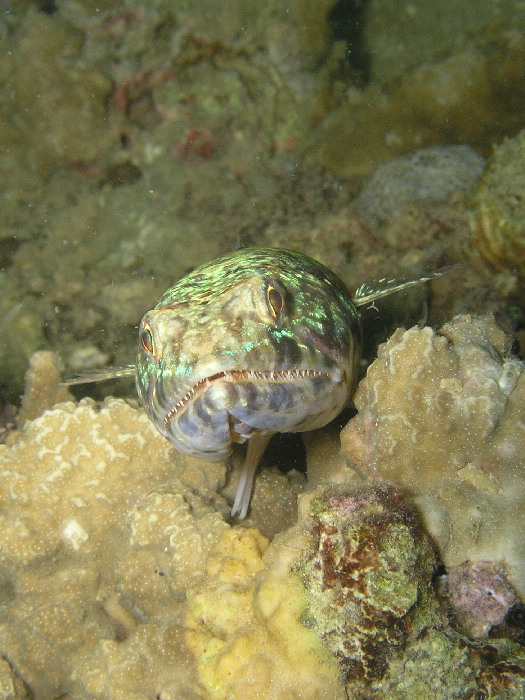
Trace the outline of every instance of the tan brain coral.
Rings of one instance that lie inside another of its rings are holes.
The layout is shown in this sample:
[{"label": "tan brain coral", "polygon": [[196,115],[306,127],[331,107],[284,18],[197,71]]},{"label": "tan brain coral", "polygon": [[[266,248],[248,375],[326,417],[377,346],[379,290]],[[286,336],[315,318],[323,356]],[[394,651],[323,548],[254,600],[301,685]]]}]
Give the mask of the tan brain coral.
[{"label": "tan brain coral", "polygon": [[[185,587],[204,574],[207,554],[227,526],[220,513],[229,509],[217,492],[225,477],[225,465],[204,463],[175,453],[156,430],[143,412],[123,400],[109,399],[100,404],[86,398],[79,403],[65,402],[26,422],[20,431],[9,436],[10,444],[0,446],[0,528],[0,597],[6,614],[0,626],[0,647],[38,697],[54,697],[66,688],[74,697],[143,698],[162,692],[164,698],[196,698],[191,689],[192,661],[182,647],[180,616]],[[33,364],[32,386],[38,396],[53,396],[52,387],[45,388],[50,357],[39,357]],[[125,671],[136,666],[138,658],[145,664],[140,673]],[[32,413],[36,404],[28,400],[25,407]]]},{"label": "tan brain coral", "polygon": [[5,556],[28,563],[38,556],[49,555],[65,546],[71,551],[92,552],[113,528],[115,535],[128,527],[128,512],[152,490],[167,483],[176,484],[175,473],[192,484],[196,478],[203,493],[214,491],[224,476],[224,468],[217,470],[201,463],[198,475],[185,473],[185,469],[196,471],[195,466],[175,453],[166,441],[158,437],[147,416],[124,401],[109,398],[100,407],[91,399],[84,399],[78,405],[72,402],[61,404],[25,425],[23,432],[12,446],[1,446],[0,459],[3,476],[0,488],[0,498],[4,505],[1,520],[4,535],[0,548]]},{"label": "tan brain coral", "polygon": [[[8,434],[8,444],[0,446],[0,528],[0,602],[6,615],[0,623],[0,648],[37,697],[45,698],[67,693],[76,698],[134,699],[157,696],[167,700],[194,700],[199,696],[193,689],[196,674],[192,658],[183,645],[182,618],[186,589],[203,579],[210,550],[229,527],[224,518],[230,507],[220,492],[226,481],[226,465],[196,460],[176,452],[134,403],[110,398],[100,404],[88,398],[76,403],[60,385],[57,357],[43,351],[34,355],[26,379],[26,392],[18,419],[19,430]],[[272,471],[256,495],[255,517],[269,530],[283,528],[294,516],[293,494],[301,487]]]}]

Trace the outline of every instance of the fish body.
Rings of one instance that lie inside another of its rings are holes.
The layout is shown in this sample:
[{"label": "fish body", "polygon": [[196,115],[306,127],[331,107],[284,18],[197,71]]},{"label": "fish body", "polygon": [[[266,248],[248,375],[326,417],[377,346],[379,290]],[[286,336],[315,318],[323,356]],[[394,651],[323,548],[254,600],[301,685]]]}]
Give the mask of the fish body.
[{"label": "fish body", "polygon": [[248,441],[248,450],[231,514],[246,517],[257,464],[273,433],[308,431],[325,425],[344,408],[356,384],[363,337],[358,306],[373,304],[375,300],[449,272],[455,265],[409,279],[382,279],[361,285],[353,297],[339,278],[332,271],[306,255],[284,249],[268,248],[247,248],[232,252],[197,268],[167,290],[157,305],[143,316],[139,329],[139,342],[136,366],[107,370],[68,381],[68,385],[134,375],[141,403],[160,432],[181,452],[213,461],[228,458],[233,444]]},{"label": "fish body", "polygon": [[181,452],[210,460],[222,460],[230,454],[234,443],[279,432],[307,431],[324,425],[337,415],[345,404],[354,386],[361,349],[361,327],[358,312],[347,289],[333,272],[307,256],[283,249],[252,248],[239,250],[199,267],[168,289],[154,309],[145,314],[140,325],[136,384],[142,403],[160,432]]}]

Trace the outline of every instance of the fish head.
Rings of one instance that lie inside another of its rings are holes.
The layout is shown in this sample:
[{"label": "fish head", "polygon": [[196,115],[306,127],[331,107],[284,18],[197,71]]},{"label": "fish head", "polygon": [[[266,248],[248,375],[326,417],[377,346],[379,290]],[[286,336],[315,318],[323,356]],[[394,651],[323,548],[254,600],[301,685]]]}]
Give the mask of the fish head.
[{"label": "fish head", "polygon": [[243,249],[202,266],[168,289],[156,307],[144,315],[140,325],[137,370],[137,390],[142,403],[159,430],[180,451],[210,460],[219,460],[229,456],[233,442],[242,442],[255,434],[312,430],[327,423],[340,412],[354,386],[361,349],[361,331],[358,313],[343,285],[333,273],[308,257],[278,249]]}]

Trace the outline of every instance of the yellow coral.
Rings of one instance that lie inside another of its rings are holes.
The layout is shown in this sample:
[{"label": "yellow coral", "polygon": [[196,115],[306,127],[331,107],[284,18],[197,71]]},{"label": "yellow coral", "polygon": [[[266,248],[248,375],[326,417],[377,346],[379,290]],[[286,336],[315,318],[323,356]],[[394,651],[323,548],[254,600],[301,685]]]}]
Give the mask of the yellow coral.
[{"label": "yellow coral", "polygon": [[337,666],[316,635],[301,624],[301,617],[306,603],[304,589],[300,580],[288,570],[284,576],[279,558],[267,569],[262,559],[269,543],[257,530],[240,528],[227,531],[215,547],[209,560],[207,581],[188,592],[188,609],[185,620],[187,626],[186,643],[196,657],[200,682],[208,698],[215,700],[287,700],[295,698],[317,700],[343,698]]}]

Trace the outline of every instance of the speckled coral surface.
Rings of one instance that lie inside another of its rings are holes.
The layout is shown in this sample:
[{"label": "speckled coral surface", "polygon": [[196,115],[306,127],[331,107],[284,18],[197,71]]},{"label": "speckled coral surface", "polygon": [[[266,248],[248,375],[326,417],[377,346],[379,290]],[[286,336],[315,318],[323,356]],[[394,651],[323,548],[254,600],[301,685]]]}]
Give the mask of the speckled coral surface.
[{"label": "speckled coral surface", "polygon": [[[0,544],[0,647],[38,699],[52,698],[65,691],[77,698],[136,699],[158,695],[165,700],[193,700],[196,672],[191,655],[184,646],[182,620],[186,590],[196,585],[206,572],[208,554],[223,533],[231,531],[224,517],[231,507],[219,493],[226,481],[226,465],[193,460],[174,451],[135,402],[118,399],[73,401],[60,379],[58,358],[48,351],[34,354],[26,378],[26,391],[18,418],[18,431],[11,432],[0,450],[0,526],[3,532]],[[271,468],[260,480],[251,519],[272,535],[294,520],[296,495],[302,486],[301,478],[290,479]],[[238,472],[233,469],[230,489],[234,494]],[[8,672],[5,681],[24,688]],[[24,698],[22,690],[14,698]]]},{"label": "speckled coral surface", "polygon": [[344,429],[341,436],[343,451],[350,467],[366,478],[380,478],[392,481],[407,491],[415,500],[429,530],[439,544],[446,564],[454,565],[467,561],[501,561],[507,568],[511,582],[524,594],[525,568],[525,475],[522,455],[525,447],[525,375],[523,363],[511,354],[511,339],[497,325],[492,317],[461,316],[442,327],[439,333],[427,327],[396,331],[387,343],[380,346],[377,359],[371,365],[355,396],[358,414]]}]

